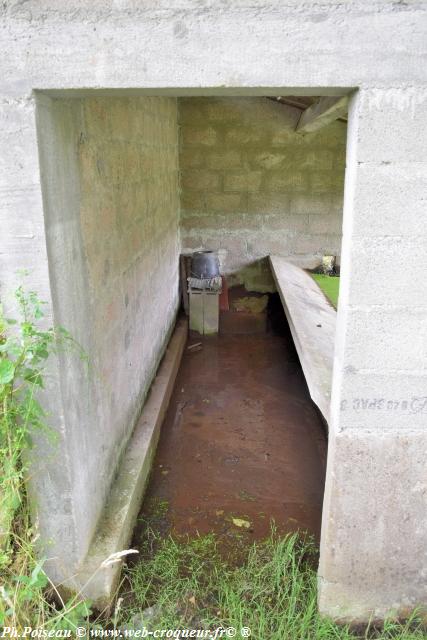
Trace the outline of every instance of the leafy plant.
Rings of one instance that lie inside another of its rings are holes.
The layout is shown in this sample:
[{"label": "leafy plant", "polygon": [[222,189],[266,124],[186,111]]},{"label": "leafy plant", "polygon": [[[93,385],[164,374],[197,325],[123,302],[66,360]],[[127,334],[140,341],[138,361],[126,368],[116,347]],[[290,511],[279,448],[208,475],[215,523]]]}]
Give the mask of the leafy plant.
[{"label": "leafy plant", "polygon": [[63,607],[63,612],[58,615],[55,605],[48,602],[45,597],[45,591],[50,583],[43,569],[43,561],[36,560],[34,549],[37,533],[31,523],[27,504],[26,487],[28,465],[26,453],[31,446],[31,435],[41,430],[52,440],[54,435],[47,425],[46,415],[39,401],[39,395],[43,390],[45,373],[50,354],[66,349],[81,351],[68,332],[61,328],[44,328],[44,304],[33,291],[26,292],[21,285],[15,293],[19,314],[18,319],[6,318],[0,305],[0,570],[2,580],[0,586],[0,624],[11,624],[18,627],[27,624],[45,624],[48,619],[61,620],[69,608],[71,618],[80,620],[84,611],[90,611],[85,603],[73,602],[73,607]]}]

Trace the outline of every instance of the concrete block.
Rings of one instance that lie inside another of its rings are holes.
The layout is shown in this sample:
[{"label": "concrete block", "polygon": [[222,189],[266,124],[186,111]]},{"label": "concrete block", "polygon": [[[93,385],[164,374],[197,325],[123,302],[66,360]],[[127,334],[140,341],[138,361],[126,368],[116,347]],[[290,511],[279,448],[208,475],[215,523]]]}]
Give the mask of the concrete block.
[{"label": "concrete block", "polygon": [[[179,159],[179,164],[181,169],[186,170],[184,169],[204,168],[205,164],[206,156],[205,150],[202,148],[197,148],[190,146],[181,149]],[[211,168],[219,168],[217,167],[208,167]]]},{"label": "concrete block", "polygon": [[424,125],[427,118],[427,89],[423,86],[410,86],[412,87],[374,88],[361,90],[354,107],[357,111],[358,118],[357,133],[357,157],[359,162],[375,163],[388,162],[425,162],[425,150],[427,146],[427,131]]},{"label": "concrete block", "polygon": [[343,193],[344,189],[344,167],[340,172],[334,171],[335,172],[317,171],[310,173],[309,177],[310,183],[310,191],[315,194],[318,193],[330,193],[339,192]]},{"label": "concrete block", "polygon": [[303,215],[293,215],[286,213],[280,214],[269,214],[264,217],[263,222],[263,228],[267,231],[279,231],[286,233],[289,231],[303,233],[308,233],[312,230],[310,225],[309,227],[309,216]]},{"label": "concrete block", "polygon": [[341,213],[338,219],[342,218],[342,194],[321,194],[309,192],[305,194],[291,194],[290,199],[290,212],[297,214],[328,214],[332,209],[335,203],[335,213]]},{"label": "concrete block", "polygon": [[354,236],[409,236],[414,235],[427,236],[427,217],[425,213],[425,194],[427,190],[427,168],[426,163],[408,163],[404,162],[385,164],[366,163],[359,165],[355,178],[354,187],[354,200],[352,208],[353,230]]},{"label": "concrete block", "polygon": [[182,172],[181,179],[182,188],[185,190],[203,191],[208,190],[219,191],[221,174],[215,172],[203,170],[189,170]]},{"label": "concrete block", "polygon": [[252,162],[254,166],[267,170],[276,169],[282,166],[286,161],[286,157],[284,153],[280,153],[276,151],[263,151],[255,154],[252,159]]},{"label": "concrete block", "polygon": [[424,430],[409,433],[396,431],[362,431],[356,429],[330,435],[328,456],[329,472],[327,476],[323,513],[321,554],[319,570],[319,606],[321,613],[341,621],[364,622],[368,620],[383,619],[387,615],[404,618],[418,605],[424,607],[427,600],[425,576],[427,572],[427,556],[425,548],[426,530],[425,519],[419,516],[424,513],[427,490],[425,471],[425,460],[427,453],[427,435]]},{"label": "concrete block", "polygon": [[246,210],[246,197],[244,193],[237,193],[207,192],[205,198],[206,206],[207,210],[222,212],[237,212]]},{"label": "concrete block", "polygon": [[341,234],[342,228],[342,220],[331,212],[324,214],[309,214],[308,219],[308,228],[306,232],[316,234]]},{"label": "concrete block", "polygon": [[187,211],[192,212],[205,210],[205,193],[202,191],[197,191],[184,189],[181,193],[181,213],[185,213]]},{"label": "concrete block", "polygon": [[202,215],[184,215],[181,219],[181,223],[183,231],[195,230],[197,234],[201,230],[216,228],[221,226],[217,216],[206,214]]},{"label": "concrete block", "polygon": [[277,172],[270,172],[265,175],[263,189],[266,191],[292,193],[300,193],[307,190],[307,175],[302,171],[296,171],[288,173]]},{"label": "concrete block", "polygon": [[230,129],[225,132],[225,143],[227,146],[250,145],[254,144],[259,143],[263,140],[263,133],[261,129],[254,124],[252,127],[247,127],[239,126],[235,128]]},{"label": "concrete block", "polygon": [[258,191],[261,183],[262,173],[258,171],[237,173],[229,172],[224,177],[224,191]]},{"label": "concrete block", "polygon": [[427,373],[422,371],[410,372],[384,372],[365,369],[359,370],[347,365],[340,379],[339,399],[332,398],[332,412],[335,417],[335,424],[339,424],[340,430],[349,429],[366,429],[370,431],[379,433],[389,430],[401,431],[419,429],[423,430],[427,419]]},{"label": "concrete block", "polygon": [[241,167],[241,152],[237,149],[228,149],[220,150],[217,148],[207,155],[205,152],[206,164],[208,168],[216,170],[235,169]]},{"label": "concrete block", "polygon": [[406,306],[391,306],[354,307],[346,311],[345,343],[344,355],[346,366],[377,371],[417,371],[424,369],[427,358],[427,315],[424,307],[418,308],[416,306],[410,309]]},{"label": "concrete block", "polygon": [[394,236],[360,237],[353,239],[350,250],[351,254],[350,259],[358,264],[357,274],[350,275],[348,287],[348,303],[352,305],[381,305],[392,306],[396,305],[407,307],[408,311],[413,307],[423,306],[427,307],[427,279],[422,275],[427,273],[427,261],[426,240],[425,236],[404,237]]},{"label": "concrete block", "polygon": [[250,213],[273,214],[284,214],[290,210],[290,198],[287,194],[281,193],[271,193],[263,191],[256,193],[248,193],[248,204],[247,209]]},{"label": "concrete block", "polygon": [[209,126],[204,126],[198,127],[186,125],[181,126],[181,139],[185,140],[185,144],[192,145],[196,145],[211,146],[217,143],[217,132],[213,127]]}]

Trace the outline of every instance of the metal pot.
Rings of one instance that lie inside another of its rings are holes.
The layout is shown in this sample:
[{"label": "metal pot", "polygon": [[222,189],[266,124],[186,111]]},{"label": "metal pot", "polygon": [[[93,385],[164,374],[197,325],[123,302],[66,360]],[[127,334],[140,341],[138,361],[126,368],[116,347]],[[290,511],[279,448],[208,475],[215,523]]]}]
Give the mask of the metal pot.
[{"label": "metal pot", "polygon": [[192,257],[191,272],[192,276],[200,279],[205,278],[213,278],[219,276],[219,260],[216,252],[208,250],[204,251],[199,251],[194,253]]}]

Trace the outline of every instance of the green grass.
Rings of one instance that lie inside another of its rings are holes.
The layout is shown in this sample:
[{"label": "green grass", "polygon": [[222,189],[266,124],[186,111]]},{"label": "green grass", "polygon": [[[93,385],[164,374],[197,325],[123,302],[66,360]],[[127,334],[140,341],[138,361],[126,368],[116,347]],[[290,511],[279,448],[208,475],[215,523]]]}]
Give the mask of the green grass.
[{"label": "green grass", "polygon": [[313,278],[317,283],[320,288],[336,309],[338,304],[339,288],[340,278],[335,276],[330,276],[322,274],[311,274]]},{"label": "green grass", "polygon": [[[374,638],[384,640],[419,640],[427,637],[415,618],[404,626],[390,620],[381,631],[371,628],[360,635],[319,616],[317,609],[316,549],[311,542],[304,541],[296,534],[283,539],[273,532],[266,541],[255,543],[245,550],[245,558],[241,565],[236,567],[226,561],[214,534],[192,539],[161,538],[151,531],[140,561],[126,574],[129,588],[123,599],[127,604],[122,611],[120,623],[121,628],[133,628],[145,626],[150,630],[169,629],[210,629],[234,627],[238,629],[236,637],[241,638],[240,629],[247,626],[252,630],[251,637],[257,640],[352,640],[356,638]],[[143,611],[149,607],[153,607],[145,617]]]}]

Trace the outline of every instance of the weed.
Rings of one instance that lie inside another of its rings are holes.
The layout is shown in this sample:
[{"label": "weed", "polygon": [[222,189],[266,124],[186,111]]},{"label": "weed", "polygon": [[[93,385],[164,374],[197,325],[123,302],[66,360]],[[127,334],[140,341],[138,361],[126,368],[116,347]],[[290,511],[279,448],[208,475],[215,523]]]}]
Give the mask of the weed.
[{"label": "weed", "polygon": [[49,355],[64,349],[79,349],[67,331],[61,328],[42,328],[43,304],[34,292],[26,293],[21,285],[15,293],[19,311],[19,319],[6,318],[0,306],[0,568],[1,574],[0,597],[0,624],[21,628],[25,626],[46,626],[56,627],[85,619],[89,612],[89,604],[82,602],[63,603],[59,608],[45,598],[46,588],[51,586],[43,568],[43,561],[36,559],[34,548],[38,535],[30,520],[26,491],[28,466],[26,453],[31,446],[31,434],[42,430],[50,439],[54,439],[52,431],[46,425],[46,415],[38,399],[39,394],[44,385],[44,377]]},{"label": "weed", "polygon": [[[211,534],[193,539],[168,536],[165,540],[151,530],[148,537],[156,537],[155,544],[147,539],[140,562],[126,572],[130,587],[131,603],[122,613],[122,626],[139,624],[152,629],[215,629],[219,627],[250,628],[255,640],[354,640],[358,638],[374,638],[378,640],[419,640],[426,637],[415,615],[408,623],[403,625],[391,620],[387,621],[382,630],[371,628],[361,636],[346,626],[340,626],[320,616],[317,610],[317,577],[315,567],[317,549],[313,543],[297,534],[280,539],[273,528],[268,540],[254,543],[247,548],[244,560],[238,568],[224,558],[218,538]],[[149,619],[144,618],[144,611],[150,612]]]}]

